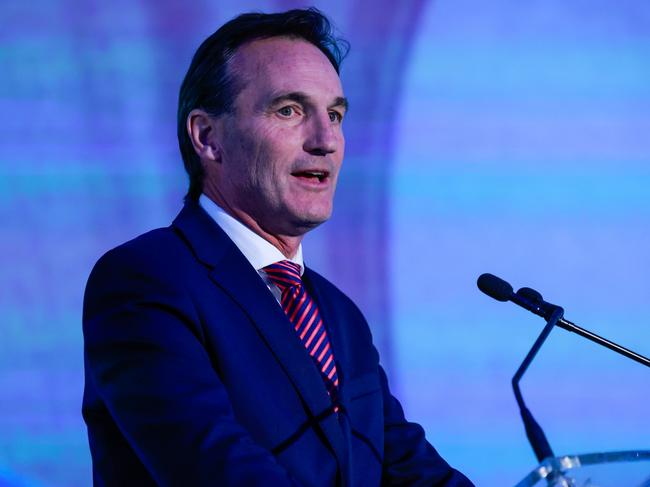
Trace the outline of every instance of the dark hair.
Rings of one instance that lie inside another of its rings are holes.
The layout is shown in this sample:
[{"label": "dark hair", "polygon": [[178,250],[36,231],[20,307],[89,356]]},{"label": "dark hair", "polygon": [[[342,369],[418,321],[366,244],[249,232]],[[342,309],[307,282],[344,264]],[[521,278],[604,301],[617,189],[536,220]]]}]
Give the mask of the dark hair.
[{"label": "dark hair", "polygon": [[349,50],[349,44],[345,40],[334,37],[332,27],[328,19],[314,7],[307,9],[296,9],[274,14],[252,13],[243,14],[231,20],[222,26],[202,43],[196,51],[180,88],[177,117],[177,132],[181,154],[190,180],[189,189],[185,199],[194,201],[198,200],[203,188],[204,170],[200,160],[194,149],[186,128],[186,120],[192,109],[201,108],[215,117],[232,111],[234,99],[242,88],[228,68],[229,62],[238,47],[252,40],[282,36],[304,39],[319,48],[327,57],[338,74],[341,62]]}]

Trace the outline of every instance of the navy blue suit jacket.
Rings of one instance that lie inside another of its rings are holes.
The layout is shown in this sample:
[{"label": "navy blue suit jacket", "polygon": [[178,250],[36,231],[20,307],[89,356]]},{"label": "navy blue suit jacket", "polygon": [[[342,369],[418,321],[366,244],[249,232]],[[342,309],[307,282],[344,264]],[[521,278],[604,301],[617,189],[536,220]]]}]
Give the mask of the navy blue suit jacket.
[{"label": "navy blue suit jacket", "polygon": [[348,486],[413,485],[471,486],[465,477],[450,467],[426,441],[421,426],[406,421],[398,401],[391,395],[366,323],[358,308],[332,284],[308,268],[303,278],[321,311],[332,344],[340,382],[340,411],[334,414],[321,377],[277,302],[258,274],[222,230],[197,204],[187,204],[170,227],[151,231],[107,253],[98,261],[89,278],[84,301],[84,330],[86,379],[82,412],[88,427],[95,485],[122,486],[168,485],[173,486],[263,485]]}]

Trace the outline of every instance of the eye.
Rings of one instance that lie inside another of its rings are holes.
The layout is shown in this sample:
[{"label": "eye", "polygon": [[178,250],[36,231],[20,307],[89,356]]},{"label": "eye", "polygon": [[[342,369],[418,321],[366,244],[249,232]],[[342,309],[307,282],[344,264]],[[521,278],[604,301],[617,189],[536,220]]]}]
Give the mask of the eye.
[{"label": "eye", "polygon": [[286,106],[281,108],[276,112],[281,116],[287,118],[289,118],[296,114],[296,111],[294,107],[290,106]]},{"label": "eye", "polygon": [[329,118],[331,122],[335,122],[339,123],[342,122],[343,116],[342,114],[336,111],[330,111],[329,114]]}]

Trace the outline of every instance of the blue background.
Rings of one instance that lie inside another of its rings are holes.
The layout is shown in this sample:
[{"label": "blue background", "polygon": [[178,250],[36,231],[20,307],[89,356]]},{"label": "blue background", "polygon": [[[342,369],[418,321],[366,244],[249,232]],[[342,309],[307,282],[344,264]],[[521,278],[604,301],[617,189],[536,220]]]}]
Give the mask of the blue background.
[{"label": "blue background", "polygon": [[[424,1],[316,1],[353,45],[341,75],[352,107],[345,125],[348,147],[333,219],[305,239],[306,262],[333,280],[359,303],[369,320],[396,395],[401,399],[408,417],[421,422],[439,452],[481,486],[511,486],[537,463],[524,437],[509,380],[544,323],[520,309],[493,301],[476,291],[475,278],[487,270],[510,280],[514,285],[538,288],[548,300],[564,305],[568,319],[646,355],[650,353],[650,5],[646,0]],[[187,184],[175,139],[176,94],[195,47],[219,25],[244,10],[276,11],[306,4],[291,1],[239,2],[4,0],[0,5],[0,311],[0,485],[79,486],[90,485],[90,459],[80,409],[83,381],[81,310],[84,283],[93,264],[104,251],[151,228],[168,225],[180,208]],[[554,331],[522,383],[524,394],[558,454],[650,447],[650,375],[647,369],[560,329]]]}]

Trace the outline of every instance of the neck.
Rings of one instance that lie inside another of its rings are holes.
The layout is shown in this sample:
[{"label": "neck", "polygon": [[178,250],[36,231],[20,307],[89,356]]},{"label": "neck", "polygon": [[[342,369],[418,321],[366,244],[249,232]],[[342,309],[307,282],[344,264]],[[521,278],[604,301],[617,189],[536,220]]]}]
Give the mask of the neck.
[{"label": "neck", "polygon": [[298,236],[278,235],[269,232],[259,225],[257,221],[244,212],[232,211],[228,208],[222,207],[226,212],[245,225],[254,232],[275,246],[283,255],[289,259],[293,258],[296,254],[303,238],[302,234]]},{"label": "neck", "polygon": [[245,212],[228,204],[224,198],[220,197],[220,194],[209,191],[205,191],[205,195],[207,196],[227,213],[276,247],[283,255],[289,259],[293,258],[296,254],[303,238],[303,235],[294,236],[286,235],[279,235],[270,232],[263,228],[255,219]]}]

